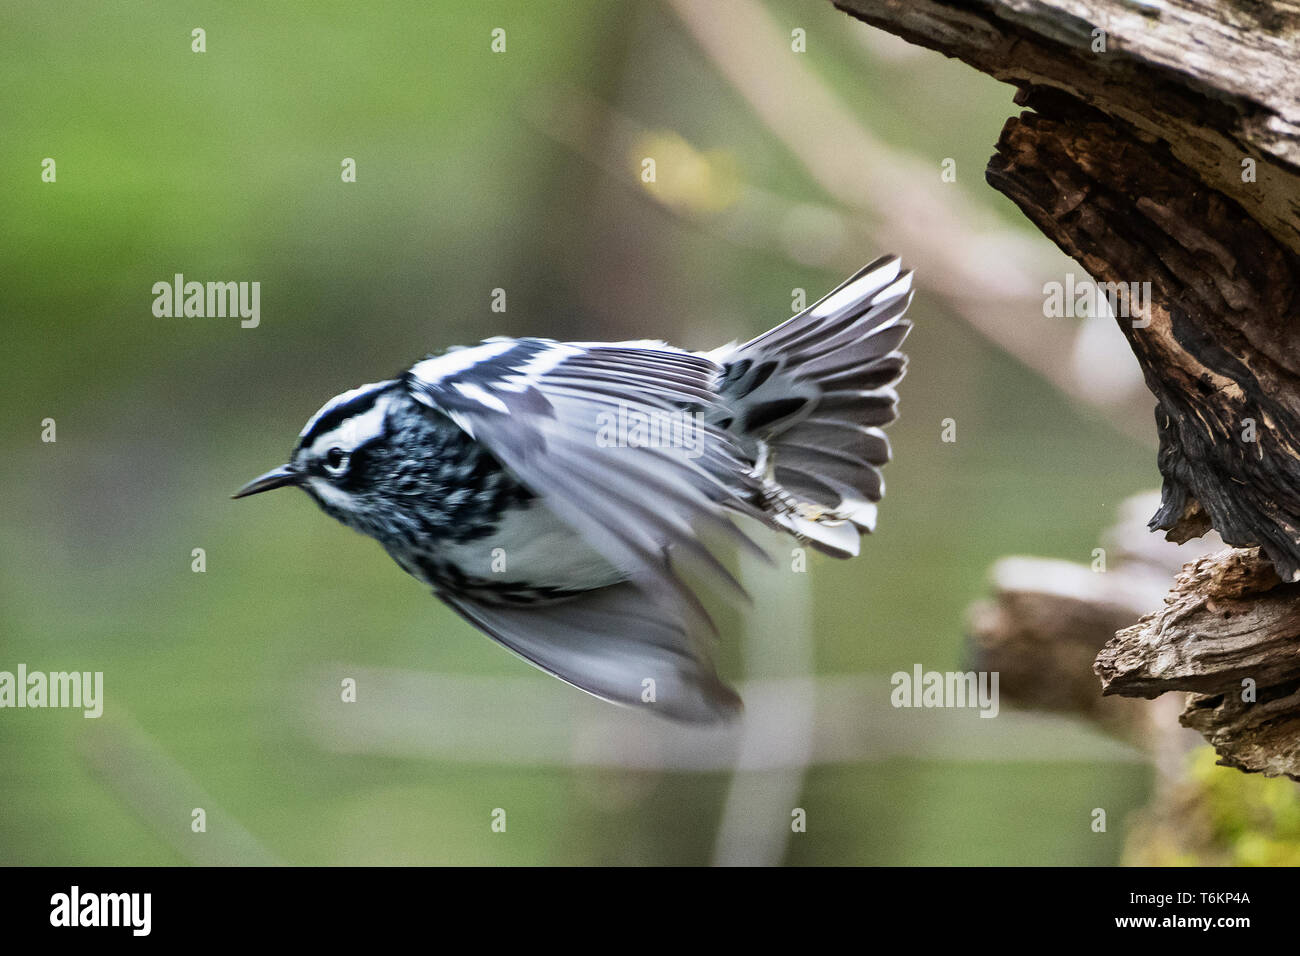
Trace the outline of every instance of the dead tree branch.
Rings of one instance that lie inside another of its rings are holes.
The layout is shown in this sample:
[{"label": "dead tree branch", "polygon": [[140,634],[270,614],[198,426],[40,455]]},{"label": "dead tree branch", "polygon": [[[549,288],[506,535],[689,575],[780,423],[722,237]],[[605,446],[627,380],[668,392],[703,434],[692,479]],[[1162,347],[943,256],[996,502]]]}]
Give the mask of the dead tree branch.
[{"label": "dead tree branch", "polygon": [[[1163,497],[1150,526],[1181,542],[1214,528],[1229,545],[1253,549],[1183,573],[1166,609],[1117,635],[1096,664],[1108,692],[1150,697],[1173,688],[1200,692],[1183,719],[1214,742],[1225,762],[1246,769],[1295,774],[1297,750],[1282,734],[1299,728],[1300,617],[1284,611],[1300,596],[1288,582],[1300,581],[1300,336],[1300,167],[1300,5],[1290,0],[1226,3],[1205,0],[834,0],[855,17],[965,62],[1018,88],[1016,102],[1030,111],[1007,120],[986,174],[989,183],[1012,199],[1036,226],[1099,281],[1120,289],[1150,289],[1149,302],[1138,314],[1117,317],[1154,396]],[[1270,689],[1253,703],[1233,699],[1245,676]],[[1233,596],[1221,591],[1239,577],[1242,589]],[[1232,617],[1216,617],[1209,607],[1229,607]]]}]

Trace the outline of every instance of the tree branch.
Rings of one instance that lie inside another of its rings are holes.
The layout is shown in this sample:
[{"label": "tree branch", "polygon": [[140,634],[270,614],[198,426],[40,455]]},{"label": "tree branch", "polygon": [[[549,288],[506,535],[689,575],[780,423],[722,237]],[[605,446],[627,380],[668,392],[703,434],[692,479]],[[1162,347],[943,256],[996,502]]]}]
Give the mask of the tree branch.
[{"label": "tree branch", "polygon": [[1283,583],[1257,550],[1228,550],[1192,561],[1179,573],[1162,609],[1119,631],[1101,651],[1094,666],[1105,693],[1150,698],[1169,691],[1194,691],[1179,721],[1197,730],[1214,745],[1225,765],[1300,779],[1300,584]]},{"label": "tree branch", "polygon": [[[1300,312],[1300,84],[1294,81],[1300,6],[1292,0],[1227,3],[1192,0],[835,0],[847,13],[1018,86],[1017,103],[1033,110],[1007,121],[986,175],[990,184],[1013,200],[1036,226],[1096,279],[1132,293],[1117,318],[1155,398],[1163,498],[1149,525],[1179,542],[1215,529],[1228,544],[1251,549],[1197,562],[1181,575],[1165,609],[1118,633],[1096,661],[1106,692],[1150,697],[1171,689],[1198,691],[1181,719],[1207,736],[1230,766],[1296,775],[1295,731],[1300,730],[1300,613],[1295,613],[1300,577],[1300,339],[1294,334]],[[1256,702],[1239,699],[1245,677],[1260,687]]]}]

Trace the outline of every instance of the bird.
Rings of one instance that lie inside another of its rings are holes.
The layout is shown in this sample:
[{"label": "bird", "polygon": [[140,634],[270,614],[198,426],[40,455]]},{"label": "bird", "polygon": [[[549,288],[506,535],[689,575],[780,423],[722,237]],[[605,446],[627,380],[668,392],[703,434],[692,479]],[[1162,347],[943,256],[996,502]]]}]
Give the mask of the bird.
[{"label": "bird", "polygon": [[738,548],[770,561],[768,552],[734,520],[742,516],[838,559],[858,555],[861,536],[874,530],[885,487],[880,468],[893,456],[884,428],[894,421],[907,358],[900,349],[909,331],[912,272],[887,255],[863,267],[814,304],[754,339],[700,353],[651,340],[604,343],[497,337],[422,359],[392,378],[350,389],[328,401],[304,426],[287,463],[248,482],[231,496],[241,498],[283,487],[301,488],[327,515],[378,541],[394,561],[467,621],[528,663],[592,695],[687,724],[726,724],[744,712],[739,695],[719,676],[713,657],[719,633],[700,595],[711,582],[742,598],[745,590],[717,554]]}]

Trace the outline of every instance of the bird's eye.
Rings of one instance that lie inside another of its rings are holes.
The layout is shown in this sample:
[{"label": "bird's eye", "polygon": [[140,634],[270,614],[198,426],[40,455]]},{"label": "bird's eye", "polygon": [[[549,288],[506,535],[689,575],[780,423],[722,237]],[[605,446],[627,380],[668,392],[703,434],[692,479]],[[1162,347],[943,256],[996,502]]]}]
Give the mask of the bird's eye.
[{"label": "bird's eye", "polygon": [[347,468],[349,457],[341,448],[336,446],[330,448],[326,454],[325,459],[326,470],[335,475],[342,474]]}]

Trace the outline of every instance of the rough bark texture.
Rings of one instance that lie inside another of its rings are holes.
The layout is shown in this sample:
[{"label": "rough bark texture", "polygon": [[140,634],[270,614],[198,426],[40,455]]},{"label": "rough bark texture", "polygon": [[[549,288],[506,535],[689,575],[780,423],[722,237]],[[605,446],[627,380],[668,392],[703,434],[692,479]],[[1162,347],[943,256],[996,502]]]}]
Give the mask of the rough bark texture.
[{"label": "rough bark texture", "polygon": [[[1229,545],[1262,547],[1287,579],[1300,580],[1300,339],[1293,332],[1300,309],[1300,87],[1295,78],[1300,7],[1292,3],[1132,2],[869,0],[836,0],[847,12],[1018,86],[1017,102],[1036,110],[1007,121],[987,174],[990,184],[1010,197],[1040,229],[1101,283],[1152,283],[1146,315],[1118,318],[1155,396],[1164,499],[1151,524],[1179,542],[1214,527]],[[1105,51],[1095,52],[1094,30],[1104,31]],[[1254,176],[1244,176],[1243,159],[1254,161]]]},{"label": "rough bark texture", "polygon": [[1300,676],[1300,654],[1296,654],[1295,635],[1300,634],[1300,604],[1296,600],[1300,585],[1280,583],[1270,563],[1261,559],[1256,550],[1227,550],[1192,561],[1180,572],[1163,608],[1118,632],[1097,657],[1096,670],[1106,694],[1152,697],[1171,689],[1213,693],[1239,688],[1247,678],[1267,687]]},{"label": "rough bark texture", "polygon": [[[1149,283],[1150,297],[1134,315],[1116,314],[1155,399],[1163,498],[1150,524],[1180,542],[1214,528],[1229,545],[1260,549],[1284,582],[1300,581],[1300,196],[1300,4],[1289,0],[834,0],[850,14],[1018,86],[1017,103],[1032,110],[1006,121],[986,178],[1100,283]],[[1185,631],[1122,631],[1115,640],[1126,647],[1097,663],[1109,692],[1150,696],[1175,687],[1204,692],[1183,717],[1214,742],[1225,762],[1248,769],[1295,774],[1295,751],[1280,736],[1297,718],[1296,690],[1281,675],[1300,652],[1300,630],[1281,611],[1299,595],[1259,571],[1254,588],[1232,598],[1213,590],[1224,585],[1227,567],[1182,581],[1174,596],[1196,605]],[[1243,676],[1270,681],[1276,695],[1251,705],[1233,701],[1226,682]],[[1212,649],[1227,641],[1238,658],[1226,672]],[[1150,640],[1147,678],[1135,664],[1138,640]],[[1264,563],[1254,551],[1232,559],[1237,569]],[[1204,610],[1229,600],[1236,622]]]},{"label": "rough bark texture", "polygon": [[[1296,38],[1300,30],[1300,4],[1289,0],[835,0],[835,5],[859,19],[968,64],[1023,91],[1059,96],[1065,112],[1076,113],[1086,105],[1149,141],[1164,141],[1179,162],[1197,171],[1206,185],[1240,202],[1248,214],[1295,251],[1300,252],[1300,84],[1295,80]],[[1257,159],[1256,183],[1242,181],[1242,159]],[[1104,33],[1104,50],[1097,50],[1097,31]]]},{"label": "rough bark texture", "polygon": [[1193,691],[1179,720],[1199,732],[1214,745],[1222,763],[1245,770],[1300,779],[1300,584],[1280,582],[1272,565],[1255,550],[1228,550],[1193,561],[1181,570],[1163,608],[1118,632],[1099,654],[1094,668],[1106,693],[1149,698],[1170,691]]}]

